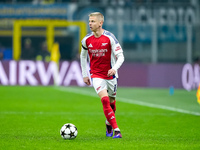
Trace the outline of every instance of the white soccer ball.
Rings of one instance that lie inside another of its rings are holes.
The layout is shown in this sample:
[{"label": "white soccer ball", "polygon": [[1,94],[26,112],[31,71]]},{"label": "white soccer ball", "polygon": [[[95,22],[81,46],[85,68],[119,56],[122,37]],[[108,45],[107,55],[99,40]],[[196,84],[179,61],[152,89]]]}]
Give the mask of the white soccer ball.
[{"label": "white soccer ball", "polygon": [[77,127],[73,124],[69,123],[65,123],[67,124],[64,124],[60,130],[60,134],[63,139],[72,139],[76,138],[76,137],[78,133]]}]

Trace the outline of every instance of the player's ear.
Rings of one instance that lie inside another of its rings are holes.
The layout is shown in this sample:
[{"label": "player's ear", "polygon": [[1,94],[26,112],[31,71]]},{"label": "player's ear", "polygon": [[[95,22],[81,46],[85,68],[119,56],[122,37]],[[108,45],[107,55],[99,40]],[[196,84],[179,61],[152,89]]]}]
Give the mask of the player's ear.
[{"label": "player's ear", "polygon": [[102,27],[103,23],[101,20],[100,23],[99,27]]}]

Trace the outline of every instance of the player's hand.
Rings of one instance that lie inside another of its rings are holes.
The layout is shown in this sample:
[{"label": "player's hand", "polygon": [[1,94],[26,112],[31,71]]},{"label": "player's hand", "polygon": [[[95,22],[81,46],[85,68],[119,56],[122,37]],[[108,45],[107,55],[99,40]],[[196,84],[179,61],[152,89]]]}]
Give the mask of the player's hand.
[{"label": "player's hand", "polygon": [[86,85],[91,85],[89,77],[84,77],[83,79],[84,83],[88,84]]},{"label": "player's hand", "polygon": [[116,74],[116,71],[114,69],[110,69],[109,71],[108,69],[108,74],[107,75],[108,77],[112,76]]}]

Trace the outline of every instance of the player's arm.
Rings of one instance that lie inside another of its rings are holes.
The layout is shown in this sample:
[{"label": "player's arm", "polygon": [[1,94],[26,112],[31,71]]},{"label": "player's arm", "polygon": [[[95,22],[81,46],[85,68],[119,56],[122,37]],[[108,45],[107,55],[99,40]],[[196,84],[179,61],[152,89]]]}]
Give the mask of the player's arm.
[{"label": "player's arm", "polygon": [[87,53],[88,55],[87,47],[86,49],[83,45],[82,47],[81,54],[80,53],[80,58],[82,73],[84,83],[88,84],[86,85],[91,85],[90,80],[87,74]]},{"label": "player's arm", "polygon": [[112,51],[114,54],[117,60],[115,64],[108,72],[108,76],[110,76],[115,75],[115,74],[120,67],[124,61],[124,57],[122,48],[121,47],[121,46],[118,41],[113,34],[111,39],[110,37],[111,43]]},{"label": "player's arm", "polygon": [[124,61],[124,57],[123,52],[121,52],[117,54],[116,55],[117,60],[116,63],[112,68],[113,69],[116,71],[120,68]]},{"label": "player's arm", "polygon": [[112,76],[115,75],[116,72],[120,67],[124,61],[124,57],[123,52],[119,52],[121,53],[118,53],[115,55],[117,59],[116,63],[108,72],[108,76]]}]

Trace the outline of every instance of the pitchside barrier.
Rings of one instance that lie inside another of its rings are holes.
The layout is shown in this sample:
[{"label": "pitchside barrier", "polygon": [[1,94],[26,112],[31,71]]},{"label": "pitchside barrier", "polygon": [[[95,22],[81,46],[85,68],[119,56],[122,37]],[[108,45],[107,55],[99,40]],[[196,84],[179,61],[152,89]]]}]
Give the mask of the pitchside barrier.
[{"label": "pitchside barrier", "polygon": [[[83,81],[81,71],[80,62],[76,61],[68,62],[70,61],[64,61],[59,63],[59,68],[55,62],[31,61],[13,61],[0,61],[0,85],[28,85],[35,86],[39,85],[46,86],[55,84],[59,86],[69,86],[73,85],[78,86],[87,86]],[[199,64],[192,65],[190,64],[143,64],[127,63],[125,62],[119,70],[119,79],[118,85],[125,87],[144,87],[167,88],[171,87],[178,88],[183,88],[189,91],[193,89],[197,89],[200,79],[200,68]]]}]

